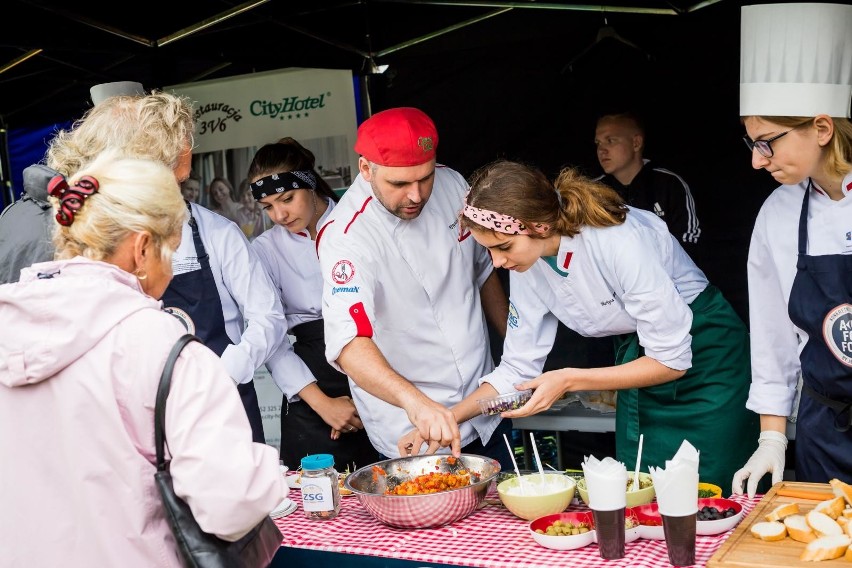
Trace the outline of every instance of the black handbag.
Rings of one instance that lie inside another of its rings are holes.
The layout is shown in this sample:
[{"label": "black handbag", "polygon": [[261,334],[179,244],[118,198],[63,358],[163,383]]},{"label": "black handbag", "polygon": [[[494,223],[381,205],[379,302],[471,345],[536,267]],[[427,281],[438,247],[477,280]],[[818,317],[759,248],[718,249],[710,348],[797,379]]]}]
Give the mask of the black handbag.
[{"label": "black handbag", "polygon": [[165,509],[168,522],[172,530],[184,565],[188,568],[267,568],[281,544],[283,536],[271,518],[267,517],[242,538],[234,542],[228,542],[202,530],[196,521],[188,505],[175,494],[171,475],[164,457],[164,434],[165,408],[174,365],[182,349],[191,341],[201,341],[193,335],[187,334],[179,339],[170,352],[161,376],[156,398],[155,413],[155,435],[157,466],[155,481]]}]

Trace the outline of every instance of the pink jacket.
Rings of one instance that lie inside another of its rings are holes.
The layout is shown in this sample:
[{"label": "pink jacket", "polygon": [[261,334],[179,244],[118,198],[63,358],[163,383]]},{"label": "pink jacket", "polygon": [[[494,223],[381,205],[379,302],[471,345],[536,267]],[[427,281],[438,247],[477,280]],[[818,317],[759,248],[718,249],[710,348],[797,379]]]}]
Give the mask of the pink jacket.
[{"label": "pink jacket", "polygon": [[[153,429],[155,395],[166,356],[184,329],[175,318],[161,311],[161,303],[143,293],[136,278],[113,265],[80,258],[38,264],[22,272],[21,282],[0,286],[0,560],[3,568],[40,566],[149,568],[181,566],[154,482],[155,460]],[[286,497],[288,490],[279,472],[277,452],[273,447],[252,443],[250,427],[235,386],[216,355],[198,342],[187,345],[175,368],[166,414],[166,436],[175,490],[189,504],[202,529],[232,541],[246,533]]]}]

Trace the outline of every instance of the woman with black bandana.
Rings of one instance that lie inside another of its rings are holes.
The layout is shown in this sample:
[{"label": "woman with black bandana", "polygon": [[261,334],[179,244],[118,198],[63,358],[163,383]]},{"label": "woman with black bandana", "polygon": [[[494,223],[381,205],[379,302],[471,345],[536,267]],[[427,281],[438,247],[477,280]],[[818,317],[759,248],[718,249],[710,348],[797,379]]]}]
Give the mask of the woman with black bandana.
[{"label": "woman with black bandana", "polygon": [[262,146],[255,155],[247,173],[253,196],[275,225],[251,243],[279,292],[286,316],[289,333],[297,338],[292,347],[286,339],[266,364],[274,380],[284,393],[281,416],[281,460],[292,469],[298,468],[301,458],[308,454],[327,453],[334,455],[337,469],[354,468],[379,461],[379,455],[370,443],[351,397],[347,377],[330,366],[326,361],[322,307],[322,280],[315,245],[318,230],[339,198],[314,169],[315,156],[293,138],[284,138],[276,143]]}]

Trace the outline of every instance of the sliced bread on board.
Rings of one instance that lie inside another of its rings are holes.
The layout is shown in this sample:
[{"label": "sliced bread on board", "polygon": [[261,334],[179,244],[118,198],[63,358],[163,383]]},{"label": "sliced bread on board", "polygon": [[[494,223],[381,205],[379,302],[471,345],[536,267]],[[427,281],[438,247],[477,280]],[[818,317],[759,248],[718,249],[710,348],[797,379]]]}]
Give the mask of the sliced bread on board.
[{"label": "sliced bread on board", "polygon": [[765,521],[779,521],[785,518],[786,516],[799,513],[800,511],[798,503],[792,502],[794,503],[788,503],[782,504],[776,507],[765,516]]},{"label": "sliced bread on board", "polygon": [[794,514],[784,518],[783,522],[786,527],[787,532],[792,539],[799,542],[808,543],[816,539],[817,535],[808,524],[804,515],[798,514]]},{"label": "sliced bread on board", "polygon": [[845,499],[841,496],[834,497],[836,498],[823,501],[816,505],[813,510],[824,513],[835,520],[842,516],[846,503]]},{"label": "sliced bread on board", "polygon": [[800,557],[802,561],[819,561],[835,559],[845,555],[852,541],[847,535],[834,535],[821,537],[807,544]]},{"label": "sliced bread on board", "polygon": [[836,479],[831,479],[829,483],[835,496],[842,496],[849,505],[852,506],[852,486],[846,483],[835,478]]},{"label": "sliced bread on board", "polygon": [[837,522],[827,515],[814,510],[812,510],[806,514],[806,519],[807,523],[819,537],[830,536],[844,535],[844,532],[842,528]]},{"label": "sliced bread on board", "polygon": [[753,537],[766,541],[777,541],[785,539],[787,534],[787,530],[784,524],[778,521],[765,521],[755,523],[751,526],[750,531]]}]

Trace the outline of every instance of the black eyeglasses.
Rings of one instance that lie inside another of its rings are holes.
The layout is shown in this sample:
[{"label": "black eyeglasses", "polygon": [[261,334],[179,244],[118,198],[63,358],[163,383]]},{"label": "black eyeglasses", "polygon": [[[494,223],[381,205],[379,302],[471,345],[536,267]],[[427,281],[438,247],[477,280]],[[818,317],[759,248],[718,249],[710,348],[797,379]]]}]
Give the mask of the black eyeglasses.
[{"label": "black eyeglasses", "polygon": [[743,139],[750,152],[752,152],[756,149],[764,157],[769,158],[773,157],[774,153],[771,146],[771,143],[786,135],[794,129],[792,129],[765,140],[751,140],[749,136],[745,135]]}]

